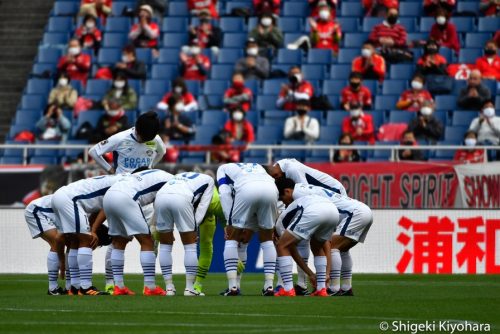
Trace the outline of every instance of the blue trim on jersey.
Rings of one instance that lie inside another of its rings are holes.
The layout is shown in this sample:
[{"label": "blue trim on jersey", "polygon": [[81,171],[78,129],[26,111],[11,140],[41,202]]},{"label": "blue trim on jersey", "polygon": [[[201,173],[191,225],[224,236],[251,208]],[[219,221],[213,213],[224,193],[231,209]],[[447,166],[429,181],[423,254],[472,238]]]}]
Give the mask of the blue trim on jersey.
[{"label": "blue trim on jersey", "polygon": [[113,153],[113,163],[114,167],[112,167],[116,170],[117,166],[118,168],[118,163],[119,153],[116,151],[111,152]]},{"label": "blue trim on jersey", "polygon": [[347,220],[342,229],[340,233],[341,236],[344,236],[345,233],[350,222],[351,222],[353,215],[353,213],[348,211],[337,208],[340,214],[344,214],[348,215],[348,216]]},{"label": "blue trim on jersey", "polygon": [[221,178],[221,179],[218,180],[218,183],[219,187],[225,184],[226,185],[230,185],[234,184],[234,182],[230,177],[226,175],[226,176]]},{"label": "blue trim on jersey", "polygon": [[[208,184],[204,184],[204,185],[200,187],[194,192],[193,193],[193,202],[196,197],[196,196],[201,195],[205,192],[208,187]],[[199,196],[199,198],[194,202],[193,203],[194,210],[196,211],[197,208],[201,200],[201,197],[203,196]]]},{"label": "blue trim on jersey", "polygon": [[228,222],[228,225],[232,226],[232,217],[235,201],[235,192],[233,188],[231,195],[231,196],[233,200],[230,210]]},{"label": "blue trim on jersey", "polygon": [[339,194],[341,194],[340,190],[336,188],[331,187],[323,183],[312,176],[306,173],[305,172],[305,176],[308,183],[309,184],[321,187],[335,192]]},{"label": "blue trim on jersey", "polygon": [[286,214],[282,221],[283,226],[286,230],[291,223],[293,219],[296,215],[298,211],[303,210],[303,207],[299,206],[297,207]]},{"label": "blue trim on jersey", "polygon": [[159,191],[163,186],[167,182],[160,182],[151,186],[136,193],[134,197],[133,198],[134,201],[138,200],[139,197],[146,194]]},{"label": "blue trim on jersey", "polygon": [[305,209],[301,206],[298,207],[299,211],[297,212],[299,212],[297,217],[295,221],[290,225],[288,229],[291,231],[293,231],[298,223],[299,223],[302,217],[304,210]]},{"label": "blue trim on jersey", "polygon": [[40,207],[35,205],[33,212],[34,217],[40,232],[42,235],[44,232],[44,231],[42,227],[40,219],[37,213],[39,212],[43,212],[52,213],[54,212],[52,208],[48,208]]},{"label": "blue trim on jersey", "polygon": [[138,143],[140,143],[135,136],[131,133],[130,135],[132,139]]},{"label": "blue trim on jersey", "polygon": [[94,192],[87,194],[79,195],[72,198],[73,203],[74,207],[75,223],[75,233],[80,233],[80,224],[79,213],[77,203],[80,200],[90,199],[95,197],[104,196],[107,191],[110,187],[106,187],[98,190]]},{"label": "blue trim on jersey", "polygon": [[138,174],[138,175],[142,176],[152,173],[160,171],[158,170],[147,170],[149,171],[144,171]]},{"label": "blue trim on jersey", "polygon": [[149,234],[151,234],[151,233],[148,222],[143,212],[141,205],[138,202],[137,204],[139,208],[145,223],[146,223],[146,224],[148,228]]}]

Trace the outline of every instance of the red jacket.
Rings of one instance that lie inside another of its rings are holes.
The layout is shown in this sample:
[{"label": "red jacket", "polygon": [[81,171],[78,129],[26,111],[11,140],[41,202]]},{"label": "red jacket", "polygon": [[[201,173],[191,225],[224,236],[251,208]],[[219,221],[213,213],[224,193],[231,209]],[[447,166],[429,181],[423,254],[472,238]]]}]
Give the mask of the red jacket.
[{"label": "red jacket", "polygon": [[258,16],[262,15],[263,13],[270,12],[278,16],[279,17],[281,0],[253,0],[253,4],[254,10],[255,15]]},{"label": "red jacket", "polygon": [[253,94],[251,90],[249,88],[245,87],[240,91],[234,88],[235,87],[229,87],[225,92],[224,96],[224,100],[230,98],[236,97],[237,96],[246,95],[249,97],[248,101],[236,103],[230,103],[225,106],[229,108],[236,107],[236,106],[241,105],[241,106],[246,113],[251,107],[251,102],[253,98]]},{"label": "red jacket", "polygon": [[218,19],[216,18],[220,17],[218,15],[216,5],[217,7],[217,0],[187,0],[188,9],[191,11],[194,10],[201,11],[199,10],[207,9],[210,11],[212,18]]},{"label": "red jacket", "polygon": [[425,101],[433,101],[432,95],[431,95],[429,91],[423,89],[419,91],[414,91],[413,89],[409,89],[404,91],[401,95],[399,100],[402,101],[411,101],[412,103],[407,107],[402,109],[410,111],[419,111],[421,107],[421,103],[417,99],[421,98]]},{"label": "red jacket", "polygon": [[451,22],[447,22],[444,27],[434,23],[431,29],[430,33],[429,38],[434,40],[442,47],[446,47],[454,50],[458,54],[460,50],[460,43],[456,29],[455,25]]},{"label": "red jacket", "polygon": [[346,86],[346,87],[342,89],[341,96],[341,104],[344,105],[353,101],[357,102],[365,108],[371,108],[372,102],[372,94],[370,90],[365,86],[361,86],[358,91],[354,91],[350,86]]},{"label": "red jacket", "polygon": [[[343,118],[342,131],[344,133],[349,133],[352,137],[354,141],[366,141],[371,144],[375,144],[375,137],[373,119],[371,115],[364,113],[361,117],[356,120],[352,120],[350,116]],[[361,135],[357,135],[357,129],[361,127],[363,131]]]},{"label": "red jacket", "polygon": [[[302,81],[299,85],[295,90],[294,92],[297,93],[307,94],[310,98],[312,97],[314,93],[314,89],[312,85],[307,81]],[[285,101],[284,104],[282,108],[285,110],[294,111],[296,108],[296,103],[291,101]],[[279,99],[283,99],[287,97],[288,95],[288,90],[284,88],[281,90],[279,94]]]},{"label": "red jacket", "polygon": [[328,21],[317,20],[317,29],[311,29],[311,34],[317,36],[317,39],[313,46],[314,48],[327,49],[331,49],[337,52],[339,49],[339,42],[341,38],[342,34],[340,25],[332,20]]},{"label": "red jacket", "polygon": [[484,150],[480,149],[475,149],[471,150],[467,149],[459,149],[461,150],[457,150],[454,156],[453,160],[462,162],[477,163],[483,163],[484,161]]},{"label": "red jacket", "polygon": [[[135,46],[137,47],[144,48],[156,48],[158,45],[158,38],[160,35],[160,30],[156,22],[149,22],[149,27],[153,32],[156,37],[157,38],[150,38],[141,34],[138,38],[133,41]],[[137,23],[132,26],[130,33],[131,34],[135,32],[140,28],[140,24]]]},{"label": "red jacket", "polygon": [[424,66],[426,61],[428,57],[431,57],[432,61],[432,63],[436,65],[436,66],[445,65],[447,64],[447,61],[445,57],[439,54],[434,54],[436,55],[424,55],[417,61],[417,65]]},{"label": "red jacket", "polygon": [[82,26],[78,27],[76,31],[75,32],[76,38],[77,36],[80,40],[82,47],[87,48],[94,48],[96,42],[101,42],[102,38],[102,34],[100,30],[96,28],[92,29],[94,30],[88,33],[86,27],[82,25]]},{"label": "red jacket", "polygon": [[87,80],[91,67],[91,56],[82,53],[76,57],[74,62],[70,62],[68,56],[62,56],[59,60],[57,67],[58,71],[67,73],[71,80],[80,80],[85,84]]},{"label": "red jacket", "polygon": [[211,66],[210,59],[206,56],[202,54],[198,55],[200,60],[199,65],[195,57],[188,57],[187,61],[182,63],[183,72],[182,75],[185,80],[200,80],[204,81],[207,77]]},{"label": "red jacket", "polygon": [[[372,63],[373,70],[377,75],[380,81],[384,80],[386,69],[385,61],[383,57],[375,53],[372,57]],[[359,72],[363,74],[369,69],[365,65],[367,60],[363,57],[359,56],[353,60],[352,67],[352,72]]]},{"label": "red jacket", "polygon": [[230,133],[233,140],[237,140],[242,141],[249,143],[255,140],[254,130],[252,125],[248,120],[244,120],[239,124],[229,119],[224,126],[224,130]]},{"label": "red jacket", "polygon": [[496,55],[492,60],[493,61],[489,62],[487,57],[485,56],[481,57],[476,60],[476,66],[481,72],[483,79],[487,79],[496,80],[500,81],[500,56]]},{"label": "red jacket", "polygon": [[393,39],[395,47],[402,47],[406,46],[407,42],[407,33],[405,28],[400,24],[396,24],[392,26],[389,25],[385,22],[375,25],[369,36],[369,40],[377,47],[380,47],[379,39],[383,37],[389,37]]}]

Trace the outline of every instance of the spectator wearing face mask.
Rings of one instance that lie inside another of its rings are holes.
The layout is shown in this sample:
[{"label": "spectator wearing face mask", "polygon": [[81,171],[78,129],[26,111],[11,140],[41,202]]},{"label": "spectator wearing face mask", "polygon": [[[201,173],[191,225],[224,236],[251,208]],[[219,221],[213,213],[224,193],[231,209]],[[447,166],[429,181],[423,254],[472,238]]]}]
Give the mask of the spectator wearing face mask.
[{"label": "spectator wearing face mask", "polygon": [[446,58],[439,54],[439,46],[434,40],[428,40],[424,48],[424,52],[420,59],[417,62],[417,72],[425,76],[428,75],[445,75],[447,74],[446,70],[447,62]]},{"label": "spectator wearing face mask", "polygon": [[184,112],[190,112],[198,110],[199,108],[197,101],[193,94],[188,91],[188,88],[183,78],[179,77],[172,81],[172,91],[165,94],[161,101],[158,103],[157,108],[164,111],[168,110],[168,101],[173,94],[176,94],[182,97],[182,101],[184,105]]},{"label": "spectator wearing face mask", "polygon": [[243,75],[240,73],[234,73],[232,77],[232,85],[226,91],[223,98],[224,102],[224,107],[230,110],[237,108],[241,108],[245,113],[251,109],[251,103],[253,98],[253,94],[251,90],[245,86],[245,81]]},{"label": "spectator wearing face mask", "polygon": [[337,0],[308,0],[308,2],[310,9],[310,16],[315,19],[319,18],[320,14],[321,7],[327,6],[330,13],[330,18],[335,18],[336,16],[336,10],[338,2]]},{"label": "spectator wearing face mask", "polygon": [[341,41],[342,34],[340,25],[336,22],[331,15],[331,12],[329,6],[325,4],[319,7],[318,18],[309,18],[309,22],[311,29],[311,33],[310,37],[312,44],[313,48],[330,49],[336,54],[338,53],[340,39]]},{"label": "spectator wearing face mask", "polygon": [[[424,159],[422,150],[407,149],[401,149],[398,153],[399,160],[406,161],[423,161]],[[402,137],[401,142],[401,146],[411,146],[415,147],[419,145],[418,144],[412,131],[408,129],[408,130],[404,131]]]},{"label": "spectator wearing face mask", "polygon": [[190,47],[183,47],[180,54],[180,59],[181,63],[180,68],[180,72],[185,80],[198,80],[205,81],[209,73],[211,65],[209,58],[201,53],[201,49],[199,45],[197,40],[192,40]]},{"label": "spectator wearing face mask", "polygon": [[[361,159],[358,150],[351,149],[342,149],[336,150],[334,154],[333,161],[337,163],[350,162],[359,162]],[[342,133],[339,139],[339,145],[346,146],[353,146],[353,139],[349,133]]]},{"label": "spectator wearing face mask", "polygon": [[190,40],[198,39],[198,45],[203,49],[207,48],[211,48],[214,53],[217,53],[221,45],[222,37],[222,33],[220,28],[213,25],[211,19],[210,12],[206,9],[199,12],[199,26],[189,26],[189,36]]},{"label": "spectator wearing face mask", "polygon": [[230,119],[224,124],[224,129],[229,135],[228,140],[230,144],[234,141],[241,141],[247,143],[252,143],[255,139],[254,130],[253,126],[249,121],[245,119],[245,112],[241,108],[237,107],[231,111],[230,115]]},{"label": "spectator wearing face mask", "polygon": [[[500,117],[495,115],[495,110],[493,101],[488,100],[484,102],[479,115],[477,118],[473,119],[468,130],[477,133],[477,140],[479,144],[484,145],[500,145]],[[500,158],[497,153],[497,159]]]},{"label": "spectator wearing face mask", "polygon": [[162,136],[166,136],[171,140],[184,140],[185,142],[189,141],[193,137],[195,133],[195,129],[194,125],[191,120],[184,112],[184,104],[181,96],[177,94],[173,94],[168,101],[168,112],[166,117],[163,123]]},{"label": "spectator wearing face mask", "polygon": [[244,75],[245,80],[261,80],[266,79],[269,75],[269,60],[265,57],[259,56],[259,48],[257,42],[252,38],[248,38],[246,45],[246,56],[240,59],[236,62],[234,70]]},{"label": "spectator wearing face mask", "polygon": [[466,148],[457,150],[455,153],[453,160],[458,161],[464,163],[481,163],[485,162],[484,150],[475,148],[477,144],[477,135],[474,131],[470,131],[465,132],[463,145],[464,144]]},{"label": "spectator wearing face mask", "polygon": [[39,139],[44,140],[65,140],[71,127],[71,123],[64,115],[62,109],[55,105],[51,105],[49,104],[46,108],[42,117],[36,124],[36,127],[39,132]]},{"label": "spectator wearing face mask", "polygon": [[158,49],[158,39],[160,35],[160,30],[157,24],[152,21],[153,14],[153,10],[151,6],[147,5],[144,5],[140,7],[138,14],[139,22],[133,25],[128,35],[134,46],[138,48],[145,48]]},{"label": "spectator wearing face mask", "polygon": [[458,98],[457,104],[461,109],[472,110],[480,110],[485,103],[491,99],[491,93],[488,87],[484,86],[482,83],[482,78],[480,70],[472,70],[467,81],[467,86],[461,89]]},{"label": "spectator wearing face mask", "polygon": [[69,76],[65,73],[61,73],[58,79],[57,84],[50,92],[48,100],[48,105],[55,105],[60,108],[65,109],[72,109],[74,106],[78,98],[78,93],[70,84],[70,80]]},{"label": "spectator wearing face mask", "polygon": [[209,10],[210,14],[214,19],[218,19],[219,18],[217,10],[217,0],[187,0],[187,2],[188,8],[192,16],[198,16],[200,12],[204,10]]},{"label": "spectator wearing face mask", "polygon": [[101,116],[94,131],[92,142],[97,143],[102,141],[117,133],[127,129],[128,127],[128,119],[118,99],[112,99],[108,101],[108,108],[105,113],[105,114]]},{"label": "spectator wearing face mask", "polygon": [[249,37],[254,39],[259,47],[259,54],[263,56],[267,56],[275,53],[275,51],[283,45],[283,33],[279,28],[275,26],[275,22],[272,14],[266,13],[260,17],[258,25],[250,32]]},{"label": "spectator wearing face mask", "polygon": [[354,141],[360,141],[367,142],[371,144],[375,144],[375,133],[373,119],[371,115],[364,113],[359,103],[354,102],[350,104],[350,116],[344,118],[342,125],[342,132],[350,134]]},{"label": "spectator wearing face mask", "polygon": [[96,55],[101,45],[102,33],[97,27],[96,17],[90,15],[86,15],[83,20],[82,25],[75,30],[75,35],[79,40],[83,48],[88,49],[92,49]]},{"label": "spectator wearing face mask", "polygon": [[133,79],[146,80],[146,68],[145,64],[141,61],[137,59],[135,47],[131,45],[123,48],[122,53],[122,57],[121,62],[114,65],[113,72],[116,76],[117,74],[124,75],[128,79]]},{"label": "spectator wearing face mask", "polygon": [[298,100],[296,107],[296,115],[290,117],[285,120],[284,131],[284,139],[303,140],[307,143],[311,143],[315,141],[319,138],[320,134],[320,127],[319,123],[317,119],[309,116],[308,113],[310,110],[310,105],[309,100]]},{"label": "spectator wearing face mask", "polygon": [[412,131],[418,140],[424,140],[431,144],[435,144],[442,136],[444,132],[444,128],[442,123],[433,115],[434,109],[433,104],[428,101],[424,101],[421,108],[418,112],[416,117],[410,121],[408,126],[408,130]]},{"label": "spectator wearing face mask", "polygon": [[375,47],[390,48],[406,48],[407,44],[407,34],[406,29],[402,25],[398,23],[398,8],[390,8],[387,13],[386,20],[379,24],[374,26],[369,36],[369,40]]},{"label": "spectator wearing face mask", "polygon": [[460,43],[455,25],[453,23],[449,22],[449,18],[447,16],[447,12],[441,8],[436,11],[435,18],[436,21],[431,28],[429,39],[436,41],[440,47],[446,47],[455,51],[455,54],[459,55],[460,47]]},{"label": "spectator wearing face mask", "polygon": [[497,55],[497,47],[494,41],[492,40],[486,43],[484,50],[484,55],[476,60],[476,68],[482,73],[482,78],[490,80],[495,80],[500,81],[500,56]]},{"label": "spectator wearing face mask", "polygon": [[445,9],[446,15],[448,18],[453,11],[456,5],[456,0],[424,0],[424,4],[423,5],[425,14],[428,16],[435,16],[437,10],[441,9]]},{"label": "spectator wearing face mask", "polygon": [[80,43],[78,39],[71,39],[68,45],[67,54],[60,58],[57,66],[58,74],[66,72],[69,78],[74,81],[79,79],[84,84],[86,83],[91,67],[91,58],[88,54],[83,54]]},{"label": "spectator wearing face mask", "polygon": [[366,16],[379,17],[384,17],[387,15],[387,11],[391,8],[398,8],[399,6],[398,0],[362,0],[362,5]]},{"label": "spectator wearing face mask", "polygon": [[341,105],[344,110],[349,110],[351,102],[356,102],[361,105],[364,110],[371,109],[372,107],[372,94],[368,87],[362,85],[362,81],[363,77],[361,73],[357,72],[351,72],[349,79],[349,85],[343,88],[341,92]]},{"label": "spectator wearing face mask", "polygon": [[368,80],[376,80],[383,81],[385,76],[386,71],[386,67],[384,58],[376,53],[373,44],[369,42],[365,42],[362,47],[361,54],[362,55],[355,58],[352,63],[352,72],[358,72],[363,75],[363,79]]},{"label": "spectator wearing face mask", "polygon": [[281,0],[253,0],[253,11],[255,16],[260,16],[264,14],[265,13],[271,13],[274,15],[279,16],[280,12],[280,10]]},{"label": "spectator wearing face mask", "polygon": [[483,15],[487,17],[498,17],[500,14],[500,1],[496,0],[481,0],[479,8]]},{"label": "spectator wearing face mask", "polygon": [[421,108],[424,102],[428,102],[433,103],[433,99],[431,93],[424,88],[425,78],[421,74],[416,74],[411,81],[411,89],[405,90],[401,95],[399,100],[395,106],[399,109],[411,111],[419,111]]},{"label": "spectator wearing face mask", "polygon": [[283,84],[280,91],[276,104],[277,108],[281,108],[285,110],[293,111],[297,109],[297,105],[296,102],[300,100],[307,100],[309,101],[314,94],[314,90],[312,85],[308,81],[304,80],[301,70],[298,66],[293,66],[289,71],[288,77],[289,81],[289,84]]},{"label": "spectator wearing face mask", "polygon": [[113,86],[106,94],[103,99],[102,104],[106,110],[110,110],[109,101],[113,99],[118,101],[122,108],[128,110],[132,110],[137,108],[137,95],[134,89],[128,85],[128,81],[126,77],[120,74],[119,74],[114,77],[113,82]]},{"label": "spectator wearing face mask", "polygon": [[97,18],[101,20],[101,24],[106,25],[106,18],[111,14],[112,10],[112,0],[82,0],[79,15],[82,16],[90,15],[97,19]]}]

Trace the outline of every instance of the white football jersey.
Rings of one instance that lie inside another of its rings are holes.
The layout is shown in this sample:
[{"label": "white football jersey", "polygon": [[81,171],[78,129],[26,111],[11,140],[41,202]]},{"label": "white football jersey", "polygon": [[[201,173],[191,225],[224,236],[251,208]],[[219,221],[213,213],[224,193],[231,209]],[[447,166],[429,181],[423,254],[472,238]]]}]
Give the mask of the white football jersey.
[{"label": "white football jersey", "polygon": [[219,167],[217,171],[217,178],[219,186],[219,192],[225,184],[236,191],[243,188],[245,185],[250,184],[256,181],[265,181],[274,183],[273,179],[260,164],[254,163],[228,163]]},{"label": "white football jersey", "polygon": [[[135,127],[118,133],[99,143],[92,147],[88,154],[97,156],[101,156],[106,153],[113,152],[113,167],[117,173],[128,172],[132,172],[136,169],[145,166],[152,168],[161,158],[165,153],[166,149],[162,140],[158,135],[151,141],[143,143],[138,142],[135,136]],[[106,166],[100,166],[106,169],[107,170]]]},{"label": "white football jersey", "polygon": [[305,196],[315,195],[323,197],[334,203],[338,210],[341,216],[343,212],[348,213],[346,212],[352,213],[355,208],[359,207],[362,203],[354,199],[341,195],[330,190],[322,187],[306,184],[296,183],[294,189],[293,196],[294,200],[298,199]]},{"label": "white football jersey", "polygon": [[54,222],[55,218],[54,212],[52,208],[52,199],[53,195],[47,195],[42,197],[41,197],[30,202],[27,206],[25,210],[26,211],[32,213],[38,212],[50,220]]},{"label": "white football jersey", "polygon": [[283,159],[276,162],[280,167],[286,177],[292,179],[296,183],[300,183],[309,184],[325,188],[333,191],[342,195],[347,196],[346,190],[340,181],[325,173],[307,166],[294,159]]},{"label": "white football jersey", "polygon": [[156,169],[152,169],[150,170],[146,170],[138,173],[130,174],[120,178],[110,189],[112,191],[120,191],[129,195],[142,206],[150,204],[154,202],[157,193],[173,176],[173,175],[162,170]]},{"label": "white football jersey", "polygon": [[162,194],[185,194],[192,197],[191,204],[192,202],[195,212],[195,220],[197,225],[200,225],[207,211],[213,196],[214,182],[213,177],[203,174],[194,172],[178,173],[172,178],[159,190],[157,195]]}]

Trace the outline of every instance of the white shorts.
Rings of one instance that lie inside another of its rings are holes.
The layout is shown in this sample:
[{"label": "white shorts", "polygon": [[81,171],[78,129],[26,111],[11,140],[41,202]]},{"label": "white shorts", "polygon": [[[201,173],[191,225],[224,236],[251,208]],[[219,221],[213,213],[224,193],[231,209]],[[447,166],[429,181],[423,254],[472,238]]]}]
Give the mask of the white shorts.
[{"label": "white shorts", "polygon": [[274,183],[260,181],[247,185],[244,190],[237,191],[234,198],[229,216],[228,224],[236,228],[245,229],[249,229],[256,231],[260,229],[267,230],[273,229],[277,216],[277,202],[278,194]]},{"label": "white shorts", "polygon": [[143,213],[140,204],[132,199],[129,195],[120,191],[112,191],[107,192],[103,200],[103,206],[107,219],[109,227],[109,235],[114,236],[120,236],[130,238],[135,235],[144,234],[150,234],[149,226]]},{"label": "white shorts", "polygon": [[78,201],[73,201],[72,197],[65,192],[64,188],[62,188],[53,195],[52,202],[52,207],[56,217],[55,224],[58,230],[65,234],[70,233],[90,234],[90,225],[87,214]]},{"label": "white shorts", "polygon": [[373,217],[371,209],[363,203],[359,203],[359,205],[351,212],[350,212],[339,210],[341,214],[341,220],[334,234],[344,236],[356,241],[363,243],[370,228],[373,220]]},{"label": "white shorts", "polygon": [[319,241],[327,241],[331,239],[339,220],[339,214],[337,209],[333,203],[325,202],[317,203],[303,207],[303,209],[297,213],[295,217],[285,229],[288,231],[298,239],[305,240],[309,240],[313,238]]},{"label": "white shorts", "polygon": [[184,194],[174,193],[163,193],[157,195],[154,206],[156,211],[157,223],[156,227],[159,232],[172,232],[175,226],[180,233],[196,231],[197,227],[196,225],[194,208],[191,202],[193,196],[188,196]]},{"label": "white shorts", "polygon": [[46,216],[43,211],[44,208],[41,208],[35,205],[34,204],[32,208],[30,204],[25,211],[25,220],[27,224],[33,239],[37,238],[41,235],[47,231],[51,230],[56,229],[54,220]]}]

